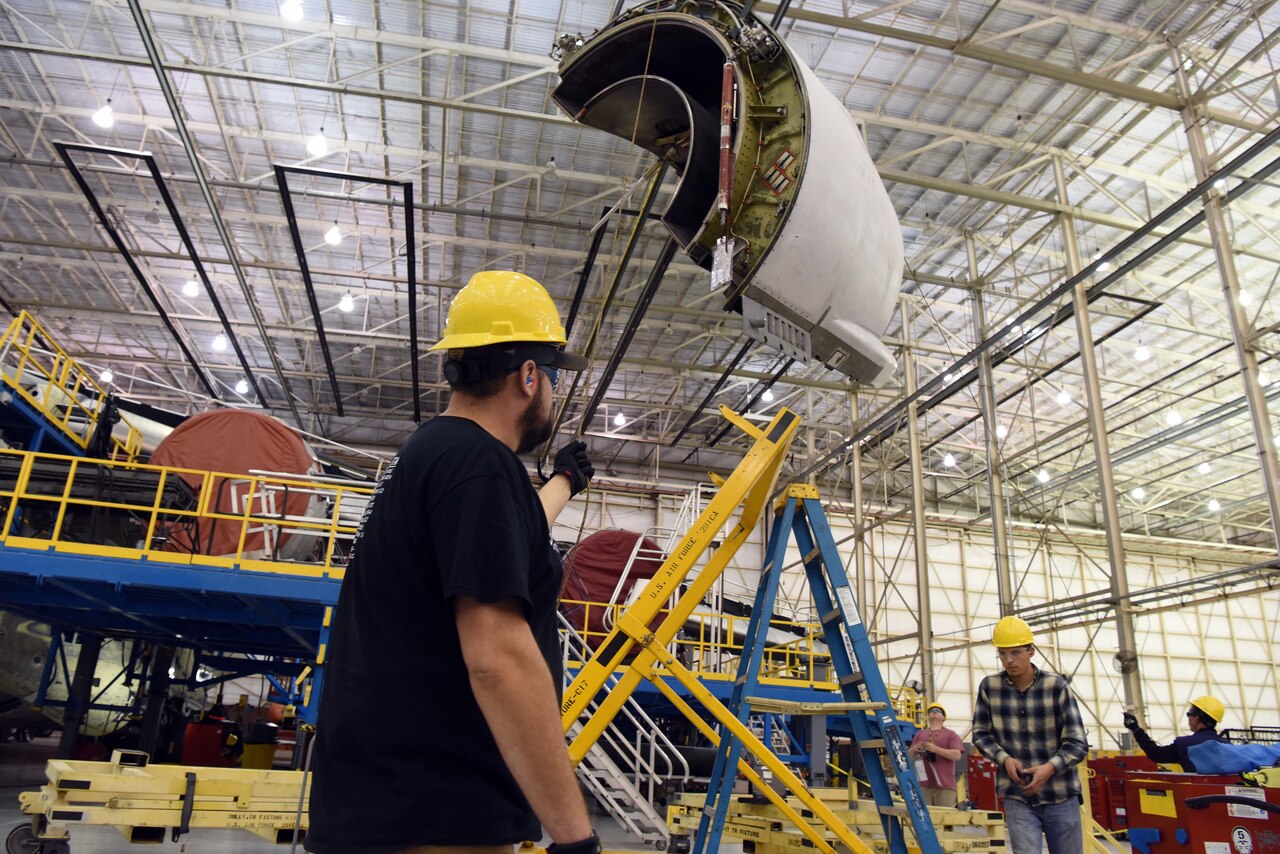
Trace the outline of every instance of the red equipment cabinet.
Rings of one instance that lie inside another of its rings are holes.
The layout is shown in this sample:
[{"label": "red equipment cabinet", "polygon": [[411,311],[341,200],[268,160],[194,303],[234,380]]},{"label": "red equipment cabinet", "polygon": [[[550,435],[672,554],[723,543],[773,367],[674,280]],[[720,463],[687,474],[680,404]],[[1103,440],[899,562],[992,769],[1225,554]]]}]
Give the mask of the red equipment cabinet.
[{"label": "red equipment cabinet", "polygon": [[966,782],[969,801],[978,809],[990,811],[1002,811],[1002,800],[998,794],[997,781],[998,769],[995,763],[973,749],[967,756],[966,769]]},{"label": "red equipment cabinet", "polygon": [[1280,805],[1280,790],[1242,786],[1238,775],[1183,774],[1168,772],[1130,772],[1125,787],[1129,826],[1129,840],[1135,852],[1142,854],[1233,854],[1242,850],[1236,843],[1248,839],[1254,854],[1266,854],[1277,847],[1262,844],[1267,840],[1280,840],[1280,817],[1252,807],[1224,804],[1212,804],[1204,809],[1196,810],[1186,806],[1186,799],[1202,795],[1242,794]]},{"label": "red equipment cabinet", "polygon": [[1090,759],[1087,766],[1094,773],[1088,780],[1091,809],[1095,822],[1109,830],[1124,830],[1128,825],[1125,792],[1125,780],[1131,772],[1155,772],[1158,766],[1144,755],[1135,756],[1101,757]]}]

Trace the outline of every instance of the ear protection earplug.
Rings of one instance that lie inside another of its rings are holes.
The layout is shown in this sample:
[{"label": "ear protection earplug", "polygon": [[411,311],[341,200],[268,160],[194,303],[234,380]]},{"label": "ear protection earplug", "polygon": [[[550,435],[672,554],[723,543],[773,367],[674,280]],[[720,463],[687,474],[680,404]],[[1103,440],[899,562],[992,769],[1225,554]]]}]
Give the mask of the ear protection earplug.
[{"label": "ear protection earplug", "polygon": [[526,378],[526,385],[533,385],[534,381],[534,379],[531,375],[530,377]]}]

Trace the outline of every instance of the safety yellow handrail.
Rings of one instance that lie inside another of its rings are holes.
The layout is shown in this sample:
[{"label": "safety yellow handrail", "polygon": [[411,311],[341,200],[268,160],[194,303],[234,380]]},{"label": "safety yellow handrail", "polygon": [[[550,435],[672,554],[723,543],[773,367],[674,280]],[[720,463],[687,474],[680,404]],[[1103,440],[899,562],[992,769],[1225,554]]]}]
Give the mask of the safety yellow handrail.
[{"label": "safety yellow handrail", "polygon": [[[669,648],[670,652],[703,681],[729,681],[735,678],[743,646],[734,634],[744,635],[750,617],[704,611],[694,611],[686,624],[686,629]],[[770,628],[796,633],[795,639],[765,645],[761,669],[761,684],[835,691],[840,688],[833,678],[829,654],[817,646],[816,641],[822,637],[821,622],[772,620]],[[607,637],[608,629],[592,629],[592,624],[608,627],[613,626],[626,605],[562,598],[561,606],[589,645],[596,648]],[[909,686],[889,685],[888,689],[897,717],[923,726],[923,698]],[[659,619],[665,619],[669,611],[659,611]]]},{"label": "safety yellow handrail", "polygon": [[[26,311],[22,311],[9,325],[0,339],[0,380],[38,412],[79,448],[87,449],[106,407],[108,393],[73,359],[61,348],[47,330]],[[129,432],[123,441],[112,437],[113,458],[135,460],[142,449],[142,435],[123,417]]]},{"label": "safety yellow handrail", "polygon": [[[5,546],[122,558],[148,558],[151,562],[204,565],[301,575],[343,577],[346,545],[354,537],[362,505],[372,496],[373,486],[356,486],[309,480],[303,475],[287,477],[211,472],[135,463],[0,449],[0,508],[4,521],[0,537]],[[280,561],[262,548],[246,549],[251,540],[256,546],[282,542],[287,537],[313,537],[319,544],[310,560]],[[216,555],[200,554],[194,544],[204,541],[201,526],[229,527],[237,546],[235,553]],[[290,514],[287,499],[292,494],[323,498],[325,515]],[[95,510],[97,542],[87,542],[79,521]],[[114,511],[123,523],[115,528],[102,522]],[[133,543],[119,542],[123,532],[136,532]],[[236,495],[236,506],[227,508],[226,494]],[[199,481],[198,490],[186,485]]]}]

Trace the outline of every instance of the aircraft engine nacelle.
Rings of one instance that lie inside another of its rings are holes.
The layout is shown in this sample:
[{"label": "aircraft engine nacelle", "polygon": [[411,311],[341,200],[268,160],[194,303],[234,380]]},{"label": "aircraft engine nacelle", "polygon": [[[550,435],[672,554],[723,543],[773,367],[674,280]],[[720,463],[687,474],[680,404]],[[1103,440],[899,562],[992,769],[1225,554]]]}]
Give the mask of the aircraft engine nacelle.
[{"label": "aircraft engine nacelle", "polygon": [[732,183],[729,230],[733,241],[731,277],[724,288],[725,307],[743,314],[745,332],[797,358],[817,360],[860,381],[879,385],[892,375],[896,363],[880,338],[891,316],[901,282],[903,255],[900,225],[858,129],[848,111],[770,28],[732,3],[659,0],[630,9],[588,39],[565,37],[558,42],[561,81],[552,96],[577,121],[626,139],[668,161],[680,179],[661,220],[692,260],[710,271],[723,228],[716,204],[721,183],[720,128],[724,64],[733,61]]}]

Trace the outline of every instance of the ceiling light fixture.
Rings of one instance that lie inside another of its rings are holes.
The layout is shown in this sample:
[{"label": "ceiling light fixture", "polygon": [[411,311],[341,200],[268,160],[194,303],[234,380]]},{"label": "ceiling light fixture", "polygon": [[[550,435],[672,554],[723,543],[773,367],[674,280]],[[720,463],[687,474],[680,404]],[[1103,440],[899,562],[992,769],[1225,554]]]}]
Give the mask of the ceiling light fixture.
[{"label": "ceiling light fixture", "polygon": [[1197,466],[1197,470],[1201,475],[1206,475],[1210,473],[1212,469],[1211,465],[1207,462],[1202,462]]},{"label": "ceiling light fixture", "polygon": [[613,420],[613,424],[617,427],[622,427],[626,425],[627,421],[626,417],[620,412],[614,416]]},{"label": "ceiling light fixture", "polygon": [[1207,506],[1210,512],[1219,512],[1221,508],[1220,502],[1215,498],[1211,498],[1208,502]]},{"label": "ceiling light fixture", "polygon": [[226,350],[228,345],[228,341],[225,335],[219,333],[214,338],[212,342],[212,346],[215,351],[221,352]]},{"label": "ceiling light fixture", "polygon": [[774,395],[770,389],[765,389],[761,396],[762,401],[766,403],[771,403],[774,399]]},{"label": "ceiling light fixture", "polygon": [[1266,371],[1261,370],[1257,373],[1259,385],[1265,388],[1272,381]]},{"label": "ceiling light fixture", "polygon": [[1047,483],[1050,479],[1050,475],[1046,470],[1042,468],[1037,472],[1036,477],[1038,481],[1042,484]]},{"label": "ceiling light fixture", "polygon": [[324,129],[320,127],[320,132],[310,137],[306,144],[306,149],[309,155],[314,158],[319,158],[325,156],[328,152],[328,145],[327,140],[324,135]]},{"label": "ceiling light fixture", "polygon": [[113,128],[114,122],[114,117],[112,108],[110,104],[111,99],[109,97],[105,104],[92,114],[92,121],[98,126],[105,129]]},{"label": "ceiling light fixture", "polygon": [[189,298],[194,298],[198,296],[200,288],[198,282],[194,280],[187,280],[183,286],[183,294]]},{"label": "ceiling light fixture", "polygon": [[1253,301],[1253,294],[1249,291],[1241,289],[1239,293],[1239,301],[1241,305],[1250,305]]},{"label": "ceiling light fixture", "polygon": [[279,9],[280,14],[287,22],[296,23],[302,20],[304,13],[303,3],[299,0],[284,0]]},{"label": "ceiling light fixture", "polygon": [[1136,361],[1146,361],[1150,359],[1151,355],[1149,350],[1146,346],[1139,344],[1134,351],[1134,357]]},{"label": "ceiling light fixture", "polygon": [[543,182],[547,184],[555,184],[559,182],[559,178],[556,166],[556,158],[552,155],[546,162],[544,171],[542,177]]},{"label": "ceiling light fixture", "polygon": [[1166,423],[1171,427],[1176,426],[1182,423],[1182,418],[1176,409],[1170,409],[1166,415]]},{"label": "ceiling light fixture", "polygon": [[100,382],[104,384],[109,384],[113,382],[114,378],[113,372],[109,369],[104,369],[101,373],[99,377]]},{"label": "ceiling light fixture", "polygon": [[1065,388],[1056,395],[1056,400],[1059,405],[1066,406],[1071,402],[1071,394]]},{"label": "ceiling light fixture", "polygon": [[1143,500],[1146,496],[1146,492],[1143,487],[1139,486],[1134,488],[1131,492],[1132,497],[1137,500]]},{"label": "ceiling light fixture", "polygon": [[336,221],[334,224],[324,235],[324,240],[330,245],[336,246],[342,243],[343,235]]},{"label": "ceiling light fixture", "polygon": [[997,424],[996,433],[997,438],[1002,440],[1008,437],[1009,430],[1004,424]]},{"label": "ceiling light fixture", "polygon": [[235,391],[240,394],[246,394],[249,390],[249,384],[246,379],[241,378],[235,385]]},{"label": "ceiling light fixture", "polygon": [[354,300],[350,292],[346,292],[343,296],[338,304],[339,309],[344,312],[351,312],[354,308]]},{"label": "ceiling light fixture", "polygon": [[952,453],[945,453],[943,460],[943,465],[948,468],[956,468],[956,460]]}]

